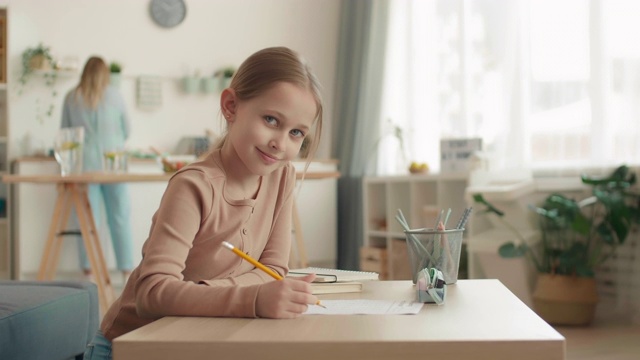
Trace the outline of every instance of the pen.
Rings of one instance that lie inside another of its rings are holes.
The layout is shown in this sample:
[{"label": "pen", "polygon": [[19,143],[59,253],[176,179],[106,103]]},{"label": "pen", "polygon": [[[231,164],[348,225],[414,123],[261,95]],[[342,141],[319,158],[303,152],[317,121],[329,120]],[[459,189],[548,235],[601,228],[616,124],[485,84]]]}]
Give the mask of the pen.
[{"label": "pen", "polygon": [[[263,271],[272,277],[277,280],[283,280],[283,277],[278,274],[261,263],[238,249],[229,242],[223,241],[222,245],[234,253],[247,261],[259,269]],[[326,307],[320,303],[319,299],[316,304],[317,305],[322,307]]]}]

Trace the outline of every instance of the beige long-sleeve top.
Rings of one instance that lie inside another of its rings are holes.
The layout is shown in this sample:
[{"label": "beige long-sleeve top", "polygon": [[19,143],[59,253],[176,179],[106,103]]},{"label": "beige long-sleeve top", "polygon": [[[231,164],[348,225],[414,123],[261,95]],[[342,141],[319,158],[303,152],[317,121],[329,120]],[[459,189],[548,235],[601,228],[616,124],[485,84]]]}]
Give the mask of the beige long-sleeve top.
[{"label": "beige long-sleeve top", "polygon": [[293,191],[295,184],[295,169],[291,163],[263,177],[255,199],[238,200],[227,197],[224,190],[226,177],[220,158],[220,151],[215,151],[203,160],[185,167],[171,178],[157,211],[153,217],[149,236],[142,248],[143,259],[131,275],[121,295],[112,305],[104,317],[101,328],[106,338],[111,340],[164,316],[194,316],[255,317],[255,302],[260,285],[274,279],[220,245],[223,241],[227,241],[283,276],[288,272],[287,264],[290,250]]}]

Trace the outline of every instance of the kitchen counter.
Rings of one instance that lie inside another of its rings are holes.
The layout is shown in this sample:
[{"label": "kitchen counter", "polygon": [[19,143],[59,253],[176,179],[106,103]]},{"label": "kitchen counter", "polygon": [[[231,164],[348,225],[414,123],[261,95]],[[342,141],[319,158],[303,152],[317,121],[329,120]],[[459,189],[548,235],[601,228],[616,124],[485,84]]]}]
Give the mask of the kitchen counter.
[{"label": "kitchen counter", "polygon": [[[300,190],[296,192],[296,199],[308,260],[310,266],[335,267],[337,257],[337,178],[341,175],[337,171],[337,161],[327,161],[311,162]],[[12,218],[15,220],[12,232],[13,245],[12,264],[16,279],[35,279],[47,235],[48,223],[52,217],[57,192],[54,184],[34,183],[14,184],[14,199],[11,203]],[[129,183],[131,197],[134,246],[134,261],[136,265],[141,259],[141,248],[148,235],[152,217],[156,210],[166,187],[166,181]],[[16,160],[13,165],[13,174],[22,176],[41,177],[59,173],[59,167],[53,157],[25,157]],[[80,276],[76,245],[75,241],[63,241],[58,278],[71,280]],[[102,225],[98,229],[102,243],[108,268],[113,272],[114,285],[118,286],[119,278],[115,272],[115,262],[106,222],[103,218]],[[129,163],[129,173],[144,174],[163,174],[161,165],[154,159],[132,159]],[[300,179],[306,163],[302,161],[294,161]]]}]

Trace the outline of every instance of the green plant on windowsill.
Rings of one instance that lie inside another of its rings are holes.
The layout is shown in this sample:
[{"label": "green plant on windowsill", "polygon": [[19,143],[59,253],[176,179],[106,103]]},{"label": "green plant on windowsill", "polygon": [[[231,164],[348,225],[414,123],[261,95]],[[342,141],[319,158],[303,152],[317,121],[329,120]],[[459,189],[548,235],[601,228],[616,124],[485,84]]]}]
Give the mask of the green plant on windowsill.
[{"label": "green plant on windowsill", "polygon": [[[529,257],[538,270],[538,279],[533,296],[534,306],[539,315],[550,323],[561,325],[586,325],[592,321],[598,299],[594,277],[597,269],[616,253],[616,249],[625,242],[634,228],[640,224],[640,195],[633,187],[637,182],[636,174],[624,165],[617,168],[608,176],[602,177],[581,176],[581,182],[591,188],[591,194],[580,201],[561,194],[550,194],[540,206],[529,206],[539,217],[539,224],[542,237],[540,254],[531,248],[516,229],[504,221],[502,222],[518,237],[518,242],[508,242],[500,246],[499,251],[500,256],[506,258]],[[501,219],[505,214],[483,198],[482,194],[474,194],[475,203],[485,205],[483,211],[494,215]]]}]

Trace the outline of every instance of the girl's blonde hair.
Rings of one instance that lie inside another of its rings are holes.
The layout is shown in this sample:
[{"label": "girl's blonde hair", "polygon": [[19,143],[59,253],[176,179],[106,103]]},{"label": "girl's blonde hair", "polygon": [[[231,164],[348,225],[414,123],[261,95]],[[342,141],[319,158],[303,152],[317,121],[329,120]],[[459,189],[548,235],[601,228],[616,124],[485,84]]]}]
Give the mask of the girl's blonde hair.
[{"label": "girl's blonde hair", "polygon": [[80,82],[76,88],[75,95],[77,100],[81,96],[87,106],[95,110],[102,99],[104,92],[110,81],[110,71],[105,61],[99,57],[93,56],[87,60],[82,73]]},{"label": "girl's blonde hair", "polygon": [[[230,86],[234,91],[239,101],[245,101],[259,96],[279,82],[287,82],[309,90],[315,99],[317,107],[315,122],[316,126],[312,132],[314,138],[310,138],[309,161],[313,156],[318,146],[322,130],[323,106],[319,82],[303,58],[291,49],[284,47],[271,47],[259,51],[250,56],[242,63],[231,81]],[[227,136],[226,132],[214,146],[214,150],[222,148]]]}]

